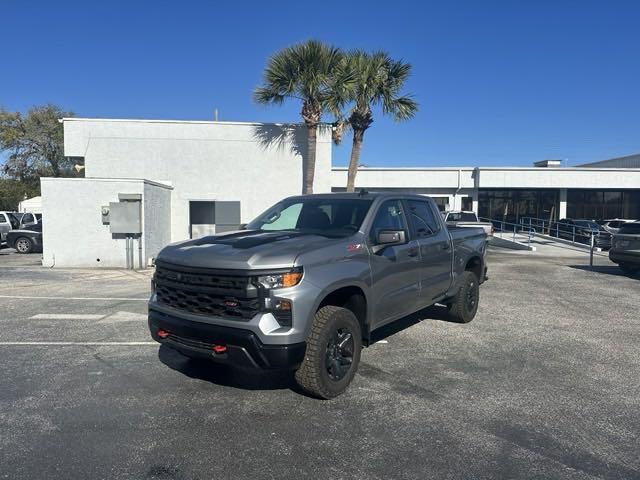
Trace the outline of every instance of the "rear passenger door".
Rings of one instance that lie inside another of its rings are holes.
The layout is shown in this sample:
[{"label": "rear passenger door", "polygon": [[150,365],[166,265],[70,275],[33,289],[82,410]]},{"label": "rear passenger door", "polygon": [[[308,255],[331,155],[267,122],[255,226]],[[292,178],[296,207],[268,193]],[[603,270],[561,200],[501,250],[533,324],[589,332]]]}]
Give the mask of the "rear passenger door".
[{"label": "rear passenger door", "polygon": [[452,260],[453,252],[449,233],[437,216],[438,214],[430,200],[408,199],[406,203],[413,236],[417,240],[420,253],[420,283],[419,306],[424,307],[432,304],[443,296],[449,288],[451,280]]},{"label": "rear passenger door", "polygon": [[372,330],[403,316],[416,311],[419,292],[420,272],[419,252],[417,242],[411,238],[405,206],[401,200],[397,199],[383,201],[377,211],[369,231],[369,245],[375,245],[378,232],[382,230],[404,230],[408,242],[401,245],[388,245],[378,252],[370,254],[370,261],[372,276],[372,287],[373,313]]}]

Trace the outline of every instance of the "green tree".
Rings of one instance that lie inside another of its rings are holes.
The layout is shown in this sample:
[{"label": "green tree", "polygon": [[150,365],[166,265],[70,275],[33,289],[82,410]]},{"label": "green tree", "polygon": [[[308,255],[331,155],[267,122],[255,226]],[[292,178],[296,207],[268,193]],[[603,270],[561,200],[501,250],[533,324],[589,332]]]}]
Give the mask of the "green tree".
[{"label": "green tree", "polygon": [[9,178],[18,180],[22,182],[32,182],[42,176],[52,176],[56,177],[73,175],[73,161],[65,158],[63,148],[63,127],[59,120],[60,118],[74,116],[73,112],[68,112],[55,105],[46,105],[32,107],[25,116],[19,112],[10,112],[0,107],[0,150],[7,156],[2,168],[2,173]]},{"label": "green tree", "polygon": [[346,91],[350,84],[343,68],[343,55],[339,49],[315,40],[309,41],[286,48],[276,53],[269,59],[263,75],[265,83],[254,90],[254,98],[257,103],[282,105],[285,100],[293,99],[302,102],[301,116],[307,128],[307,152],[303,188],[303,193],[313,193],[313,186],[316,158],[316,146],[317,134],[323,112],[338,112],[342,105],[342,99],[346,97]]},{"label": "green tree", "polygon": [[402,95],[401,91],[411,72],[411,64],[394,60],[385,52],[378,52],[371,54],[358,50],[349,53],[344,59],[347,75],[352,79],[347,91],[347,98],[342,98],[343,102],[348,100],[352,107],[348,117],[347,122],[353,133],[353,142],[348,170],[347,191],[354,191],[355,181],[365,132],[373,122],[373,108],[380,105],[383,114],[392,116],[396,121],[403,121],[412,118],[417,111],[418,105],[410,95]]},{"label": "green tree", "polygon": [[0,210],[6,210],[13,211],[17,209],[19,203],[26,198],[30,198],[39,195],[39,185],[35,182],[22,182],[17,180],[0,178]]}]

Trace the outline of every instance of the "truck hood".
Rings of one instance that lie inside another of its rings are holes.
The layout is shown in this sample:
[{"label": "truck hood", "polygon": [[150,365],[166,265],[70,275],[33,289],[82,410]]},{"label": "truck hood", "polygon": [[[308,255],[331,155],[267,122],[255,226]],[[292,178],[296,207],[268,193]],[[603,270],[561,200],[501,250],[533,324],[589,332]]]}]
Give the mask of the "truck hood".
[{"label": "truck hood", "polygon": [[345,240],[297,232],[285,232],[251,231],[243,230],[176,243],[166,246],[159,254],[156,260],[184,266],[205,268],[250,270],[255,269],[270,269],[289,268],[295,266],[296,258],[302,253]]}]

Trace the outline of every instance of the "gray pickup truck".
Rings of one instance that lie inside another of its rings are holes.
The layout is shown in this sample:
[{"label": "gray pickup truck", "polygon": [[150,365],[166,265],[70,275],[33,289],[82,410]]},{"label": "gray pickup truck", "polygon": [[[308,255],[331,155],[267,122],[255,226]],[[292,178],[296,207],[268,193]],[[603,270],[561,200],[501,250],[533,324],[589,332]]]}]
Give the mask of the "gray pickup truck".
[{"label": "gray pickup truck", "polygon": [[431,198],[417,195],[362,192],[358,194],[324,194],[291,197],[279,202],[241,230],[169,245],[158,254],[149,305],[149,328],[155,340],[191,358],[204,358],[241,367],[295,370],[296,382],[309,393],[320,398],[332,398],[344,392],[357,370],[362,346],[368,346],[376,329],[436,303],[446,305],[452,320],[465,323],[472,320],[478,308],[479,286],[486,278],[485,253],[487,238],[482,228],[447,228]]}]

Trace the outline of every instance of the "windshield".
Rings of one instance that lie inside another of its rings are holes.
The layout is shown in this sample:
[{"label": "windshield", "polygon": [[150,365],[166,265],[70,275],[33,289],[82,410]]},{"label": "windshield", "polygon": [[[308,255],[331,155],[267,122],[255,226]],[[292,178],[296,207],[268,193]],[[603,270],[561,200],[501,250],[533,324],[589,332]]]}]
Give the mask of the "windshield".
[{"label": "windshield", "polygon": [[291,231],[315,234],[331,237],[347,237],[358,231],[371,205],[372,200],[364,199],[354,199],[318,197],[310,197],[308,198],[292,198],[279,203],[269,209],[256,219],[248,224],[246,228],[250,230],[275,231]]}]

